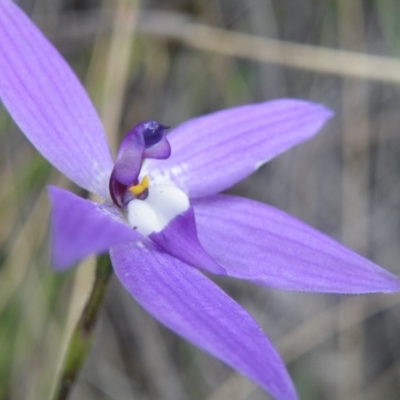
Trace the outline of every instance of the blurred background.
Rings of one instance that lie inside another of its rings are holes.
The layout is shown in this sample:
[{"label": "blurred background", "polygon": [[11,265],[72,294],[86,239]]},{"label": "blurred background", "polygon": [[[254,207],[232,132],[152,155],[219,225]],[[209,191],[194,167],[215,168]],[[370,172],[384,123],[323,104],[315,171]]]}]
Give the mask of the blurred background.
[{"label": "blurred background", "polygon": [[[114,153],[123,134],[140,120],[154,119],[172,127],[189,118],[226,107],[280,97],[293,97],[320,102],[335,110],[336,115],[316,138],[266,164],[253,175],[233,188],[229,192],[274,205],[290,213],[395,273],[400,275],[400,91],[400,25],[398,0],[245,0],[17,0],[20,5],[52,41],[84,83],[101,116]],[[61,275],[52,272],[48,257],[48,231],[49,205],[45,186],[50,183],[81,192],[55,170],[30,145],[1,106],[0,123],[0,400],[48,399],[69,334],[88,293],[92,280],[93,260],[86,260],[76,269]],[[344,400],[351,399],[400,399],[400,295],[343,296],[279,292],[229,279],[218,279],[218,283],[254,316],[282,354],[302,399]],[[159,325],[131,299],[115,279],[110,286],[92,350],[71,399],[222,400],[261,400],[269,397],[246,379]]]}]

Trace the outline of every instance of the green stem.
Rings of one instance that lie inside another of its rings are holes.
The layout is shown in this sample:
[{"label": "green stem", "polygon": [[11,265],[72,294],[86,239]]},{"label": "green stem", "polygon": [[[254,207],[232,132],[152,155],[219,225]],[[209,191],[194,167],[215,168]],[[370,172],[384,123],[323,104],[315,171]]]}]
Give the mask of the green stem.
[{"label": "green stem", "polygon": [[93,337],[98,315],[103,301],[106,288],[112,273],[112,266],[108,255],[103,255],[98,257],[96,265],[96,272],[95,279],[92,290],[82,313],[73,332],[67,349],[60,376],[60,383],[53,398],[55,400],[63,400],[67,399],[73,385],[91,347]]}]

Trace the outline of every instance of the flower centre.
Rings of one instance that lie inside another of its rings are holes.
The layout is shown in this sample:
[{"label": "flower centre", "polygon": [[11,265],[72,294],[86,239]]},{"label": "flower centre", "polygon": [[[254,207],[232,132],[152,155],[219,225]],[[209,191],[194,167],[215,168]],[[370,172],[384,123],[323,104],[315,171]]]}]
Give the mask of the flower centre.
[{"label": "flower centre", "polygon": [[139,196],[143,196],[144,194],[147,198],[146,190],[147,191],[149,184],[149,180],[147,176],[144,176],[140,183],[136,185],[131,186],[128,190],[135,198],[139,198]]},{"label": "flower centre", "polygon": [[147,197],[149,181],[145,176],[139,183],[139,176],[143,160],[147,158],[164,159],[168,158],[171,153],[170,145],[165,136],[165,131],[169,128],[154,121],[146,121],[138,124],[131,130],[124,137],[119,148],[114,167],[109,182],[110,195],[115,205],[123,209],[132,199],[137,198],[143,199]]},{"label": "flower centre", "polygon": [[139,181],[139,176],[143,160],[147,158],[165,159],[169,157],[171,152],[170,146],[165,136],[166,127],[154,121],[147,121],[138,124],[130,131],[126,135],[121,143],[110,179],[110,193],[115,206],[126,209],[129,224],[136,230],[145,236],[162,231],[173,219],[187,210],[190,205],[189,200],[185,193],[173,185],[160,184],[149,187],[150,183],[146,175]]}]

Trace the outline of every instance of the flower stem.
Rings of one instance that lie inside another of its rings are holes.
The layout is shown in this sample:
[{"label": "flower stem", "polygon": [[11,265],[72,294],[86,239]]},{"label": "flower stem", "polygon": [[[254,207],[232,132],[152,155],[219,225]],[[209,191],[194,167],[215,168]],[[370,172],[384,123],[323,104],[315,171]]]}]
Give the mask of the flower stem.
[{"label": "flower stem", "polygon": [[63,364],[60,377],[60,382],[53,398],[55,400],[63,400],[67,399],[71,389],[75,383],[78,373],[82,367],[84,361],[91,347],[93,337],[98,315],[103,301],[106,288],[113,271],[110,260],[108,255],[103,255],[98,257],[96,265],[96,270],[94,283],[89,297],[70,339]]}]

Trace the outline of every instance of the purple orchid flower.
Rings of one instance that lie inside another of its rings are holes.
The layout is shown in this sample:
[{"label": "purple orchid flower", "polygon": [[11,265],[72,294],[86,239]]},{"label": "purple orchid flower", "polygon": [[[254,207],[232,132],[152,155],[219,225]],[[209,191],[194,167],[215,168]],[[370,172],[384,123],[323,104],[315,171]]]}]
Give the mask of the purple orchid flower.
[{"label": "purple orchid flower", "polygon": [[83,258],[109,249],[115,273],[128,292],[152,315],[169,328],[251,379],[277,399],[292,400],[297,398],[295,389],[280,357],[252,317],[199,270],[242,279],[274,289],[334,293],[352,293],[395,292],[400,290],[400,281],[393,275],[308,226],[279,210],[247,199],[218,194],[255,171],[258,167],[284,151],[312,137],[333,114],[327,108],[305,101],[286,99],[232,108],[187,121],[165,136],[166,127],[152,121],[137,124],[124,138],[114,164],[98,117],[86,93],[64,60],[20,9],[9,0],[0,0],[0,97],[15,121],[35,147],[57,168],[77,184],[103,198],[102,204],[82,199],[60,188],[48,187],[53,207],[52,222],[52,253],[55,269],[64,270]]}]

